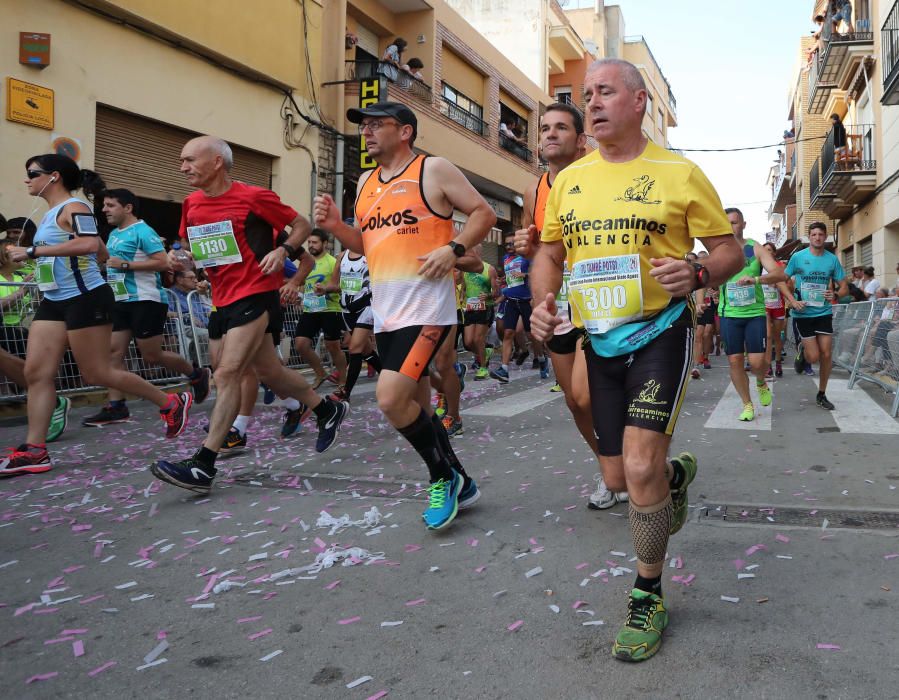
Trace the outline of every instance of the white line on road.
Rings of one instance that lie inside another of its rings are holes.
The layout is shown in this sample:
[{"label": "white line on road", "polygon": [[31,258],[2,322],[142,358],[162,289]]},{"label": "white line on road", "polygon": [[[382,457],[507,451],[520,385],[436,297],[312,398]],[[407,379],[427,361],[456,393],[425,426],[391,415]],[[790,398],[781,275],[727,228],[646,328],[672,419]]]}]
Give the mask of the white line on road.
[{"label": "white line on road", "polygon": [[[733,385],[729,382],[723,395],[705,424],[705,429],[731,429],[757,431],[770,431],[772,427],[772,416],[773,404],[768,407],[762,407],[758,395],[754,378],[750,376],[750,392],[756,412],[755,420],[751,421],[739,421],[738,417],[742,410],[743,404]],[[770,381],[768,385],[774,394],[774,384]]]},{"label": "white line on road", "polygon": [[[848,386],[848,380],[830,378],[827,388],[827,396],[836,407],[831,413],[841,433],[860,434],[899,434],[899,423],[895,420],[867,394],[865,390],[858,386],[850,390]],[[810,378],[817,390],[817,378]]]},{"label": "white line on road", "polygon": [[531,389],[462,410],[463,415],[510,417],[520,414],[562,397],[562,392],[555,393],[548,391],[551,385],[545,384]]}]

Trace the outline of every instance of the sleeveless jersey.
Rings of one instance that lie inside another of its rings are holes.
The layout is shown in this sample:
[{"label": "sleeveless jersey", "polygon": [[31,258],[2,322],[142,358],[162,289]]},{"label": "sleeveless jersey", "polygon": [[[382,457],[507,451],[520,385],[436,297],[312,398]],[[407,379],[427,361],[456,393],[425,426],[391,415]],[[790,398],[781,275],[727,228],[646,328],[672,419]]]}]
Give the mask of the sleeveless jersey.
[{"label": "sleeveless jersey", "polygon": [[[481,273],[463,272],[464,284],[465,310],[469,311],[486,310],[494,305],[492,286],[490,279],[490,270],[492,266],[484,261]],[[479,298],[482,293],[488,295],[484,302]]]},{"label": "sleeveless jersey", "polygon": [[316,295],[314,289],[316,284],[326,285],[330,282],[337,258],[327,253],[315,260],[315,264],[306,279],[304,288],[303,307],[304,313],[334,312],[341,312],[340,303],[336,294]]},{"label": "sleeveless jersey", "polygon": [[451,217],[443,217],[432,210],[424,200],[422,176],[426,157],[418,155],[402,172],[385,182],[381,180],[381,167],[377,168],[368,178],[358,194],[355,209],[357,224],[361,229],[373,296],[372,305],[375,332],[389,332],[415,325],[456,325],[453,272],[437,280],[426,279],[418,275],[422,257],[451,241],[454,233]]},{"label": "sleeveless jersey", "polygon": [[542,174],[538,182],[535,201],[535,208],[533,214],[533,220],[539,233],[543,230],[546,205],[550,194],[552,185],[549,182],[549,172]]},{"label": "sleeveless jersey", "polygon": [[365,255],[354,259],[350,258],[350,252],[348,251],[340,260],[340,285],[341,303],[344,308],[348,307],[349,303],[370,291],[370,282],[368,265]]},{"label": "sleeveless jersey", "polygon": [[62,229],[57,222],[58,215],[65,206],[73,202],[79,202],[86,205],[90,210],[90,205],[77,198],[69,198],[51,209],[45,214],[37,228],[33,242],[37,249],[38,258],[37,266],[51,265],[56,288],[44,290],[44,297],[52,301],[59,301],[72,298],[101,286],[105,283],[98,266],[95,254],[68,257],[56,256],[40,258],[40,245],[57,245],[73,239],[75,235]]}]

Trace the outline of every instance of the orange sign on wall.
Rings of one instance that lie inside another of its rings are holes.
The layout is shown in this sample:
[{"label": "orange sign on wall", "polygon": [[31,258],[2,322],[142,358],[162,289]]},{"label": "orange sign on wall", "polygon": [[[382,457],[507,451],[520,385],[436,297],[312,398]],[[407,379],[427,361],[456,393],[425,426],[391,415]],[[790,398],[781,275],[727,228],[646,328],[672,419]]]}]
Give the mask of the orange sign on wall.
[{"label": "orange sign on wall", "polygon": [[54,129],[54,91],[48,88],[7,77],[6,85],[7,89],[7,103],[6,118],[11,121],[25,124],[49,130]]}]

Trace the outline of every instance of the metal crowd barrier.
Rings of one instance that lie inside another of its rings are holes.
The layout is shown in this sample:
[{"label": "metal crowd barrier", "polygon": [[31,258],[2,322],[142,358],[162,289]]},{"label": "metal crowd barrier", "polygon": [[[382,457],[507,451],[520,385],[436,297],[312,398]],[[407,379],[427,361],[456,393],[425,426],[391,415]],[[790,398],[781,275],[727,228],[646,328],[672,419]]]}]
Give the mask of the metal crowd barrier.
[{"label": "metal crowd barrier", "polygon": [[847,309],[834,318],[834,363],[850,371],[849,388],[853,388],[859,380],[871,382],[894,394],[890,413],[895,418],[899,412],[899,298],[888,298],[842,305]]}]

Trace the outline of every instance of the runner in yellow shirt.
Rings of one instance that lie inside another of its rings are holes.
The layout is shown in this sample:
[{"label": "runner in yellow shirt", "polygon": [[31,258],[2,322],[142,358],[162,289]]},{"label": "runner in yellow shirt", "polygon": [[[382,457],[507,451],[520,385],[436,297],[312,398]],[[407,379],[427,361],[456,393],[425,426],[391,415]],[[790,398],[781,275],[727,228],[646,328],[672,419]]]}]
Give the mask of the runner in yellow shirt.
[{"label": "runner in yellow shirt", "polygon": [[[629,516],[634,549],[638,558],[636,583],[630,594],[626,621],[616,637],[612,654],[625,661],[642,661],[657,652],[668,618],[661,592],[661,576],[669,534],[678,531],[687,516],[687,487],[696,474],[696,460],[686,452],[668,462],[668,450],[690,372],[694,326],[692,292],[699,287],[720,284],[742,267],[742,253],[732,234],[718,195],[700,169],[689,161],[648,141],[641,128],[647,100],[647,88],[636,66],[620,59],[604,59],[589,66],[584,83],[588,123],[599,149],[558,173],[548,200],[541,240],[531,273],[535,304],[531,321],[536,336],[548,342],[559,323],[555,301],[566,261],[570,271],[568,294],[574,324],[588,331],[587,368],[593,418],[603,475],[610,490],[630,493]],[[711,253],[702,266],[683,259],[699,237]]]}]

